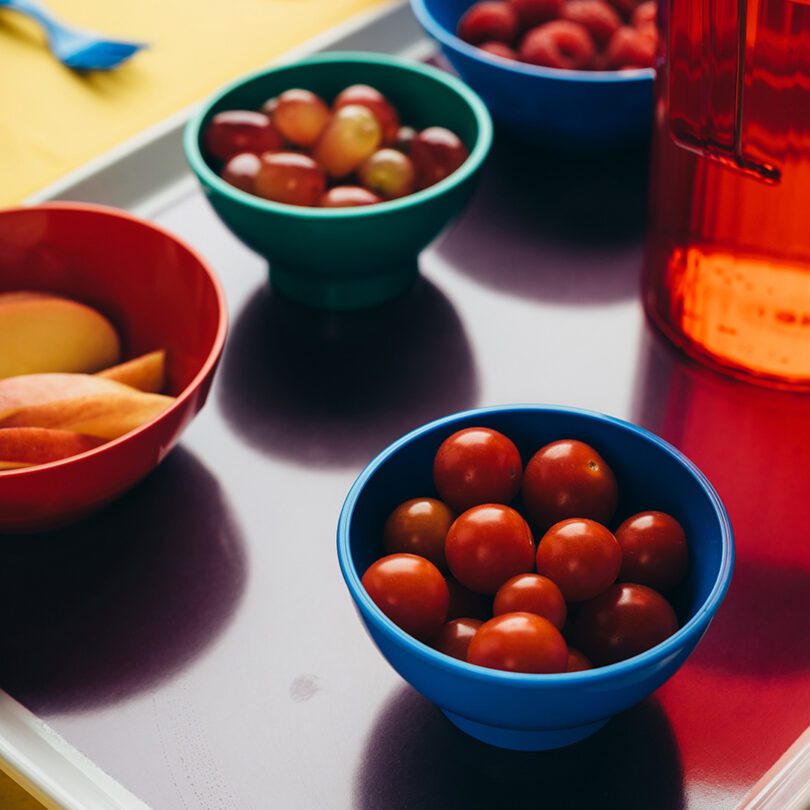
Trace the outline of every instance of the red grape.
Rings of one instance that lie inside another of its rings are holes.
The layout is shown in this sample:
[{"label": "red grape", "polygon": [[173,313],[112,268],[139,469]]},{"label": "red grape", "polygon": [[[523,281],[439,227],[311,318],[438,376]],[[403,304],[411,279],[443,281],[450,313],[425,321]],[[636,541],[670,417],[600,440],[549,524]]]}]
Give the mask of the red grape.
[{"label": "red grape", "polygon": [[260,196],[273,201],[295,205],[313,206],[318,203],[325,189],[326,183],[324,173],[313,159],[306,155],[290,152],[265,153],[261,159],[261,164],[255,182],[255,192]]}]

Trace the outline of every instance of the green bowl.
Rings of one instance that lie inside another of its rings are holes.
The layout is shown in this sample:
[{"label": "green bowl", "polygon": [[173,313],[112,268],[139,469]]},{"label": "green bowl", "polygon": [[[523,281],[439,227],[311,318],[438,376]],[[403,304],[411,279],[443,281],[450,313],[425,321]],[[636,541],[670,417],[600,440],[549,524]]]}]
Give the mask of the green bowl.
[{"label": "green bowl", "polygon": [[[371,306],[397,296],[414,281],[418,273],[417,256],[467,204],[480,168],[492,143],[492,123],[488,112],[478,96],[455,77],[420,63],[380,54],[341,52],[321,54],[296,63],[263,70],[233,83],[210,99],[188,124],[184,139],[185,153],[210,202],[225,224],[248,246],[269,260],[271,284],[286,296],[307,304],[330,309],[347,309]],[[218,112],[230,109],[258,109],[265,100],[295,86],[310,89],[330,103],[343,88],[354,83],[370,84],[386,95],[399,110],[403,123],[419,129],[436,124],[454,131],[471,151],[468,159],[457,171],[434,186],[399,199],[370,206],[336,209],[295,206],[272,202],[242,191],[221,180],[202,153],[200,139],[208,120]]]}]

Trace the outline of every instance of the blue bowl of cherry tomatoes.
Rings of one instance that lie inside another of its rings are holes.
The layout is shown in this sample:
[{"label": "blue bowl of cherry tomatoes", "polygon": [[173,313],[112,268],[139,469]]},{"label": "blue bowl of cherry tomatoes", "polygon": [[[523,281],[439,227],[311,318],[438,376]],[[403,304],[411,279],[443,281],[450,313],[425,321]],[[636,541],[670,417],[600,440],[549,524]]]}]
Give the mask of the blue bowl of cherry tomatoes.
[{"label": "blue bowl of cherry tomatoes", "polygon": [[566,150],[612,150],[644,143],[649,137],[652,119],[652,92],[656,46],[655,3],[634,0],[410,0],[417,19],[461,77],[484,99],[497,125],[524,142]]},{"label": "blue bowl of cherry tomatoes", "polygon": [[228,86],[209,100],[189,123],[184,140],[186,156],[216,212],[237,237],[269,260],[270,281],[279,292],[302,303],[329,309],[350,309],[376,305],[403,292],[418,276],[417,256],[466,205],[492,141],[492,122],[484,104],[461,80],[428,65],[382,54],[341,52],[322,54],[255,73]]},{"label": "blue bowl of cherry tomatoes", "polygon": [[339,519],[337,538],[340,568],[360,617],[376,646],[396,671],[418,691],[437,704],[455,726],[490,745],[521,750],[543,750],[575,743],[598,731],[609,719],[645,698],[676,673],[700,641],[727,592],[733,570],[733,537],[728,515],[716,491],[699,469],[676,449],[644,429],[612,417],[564,407],[523,405],[485,408],[449,416],[416,429],[388,447],[364,469],[349,492]]}]

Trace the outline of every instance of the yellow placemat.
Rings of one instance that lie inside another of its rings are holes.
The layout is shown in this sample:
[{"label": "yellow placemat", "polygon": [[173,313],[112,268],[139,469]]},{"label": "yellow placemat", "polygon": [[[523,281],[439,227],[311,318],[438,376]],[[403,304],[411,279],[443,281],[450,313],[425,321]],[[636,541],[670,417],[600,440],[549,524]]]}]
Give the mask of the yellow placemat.
[{"label": "yellow placemat", "polygon": [[32,797],[7,775],[0,770],[0,807],[4,810],[44,810],[44,806]]},{"label": "yellow placemat", "polygon": [[0,9],[0,206],[11,205],[147,127],[198,100],[241,73],[258,67],[316,34],[380,2],[374,0],[138,0],[47,0],[48,6],[65,20],[110,35],[150,43],[151,47],[114,72],[80,76],[59,65],[47,52],[40,28],[15,13]]}]

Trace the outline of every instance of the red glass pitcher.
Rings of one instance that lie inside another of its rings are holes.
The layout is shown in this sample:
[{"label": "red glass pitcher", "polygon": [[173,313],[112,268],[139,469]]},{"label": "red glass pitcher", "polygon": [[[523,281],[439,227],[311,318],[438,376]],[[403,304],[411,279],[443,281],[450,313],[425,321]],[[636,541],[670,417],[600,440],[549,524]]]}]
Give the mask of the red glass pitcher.
[{"label": "red glass pitcher", "polygon": [[659,5],[664,58],[657,73],[650,226],[644,277],[644,302],[653,321],[684,351],[732,375],[767,384],[810,389],[810,0],[665,0]]}]

